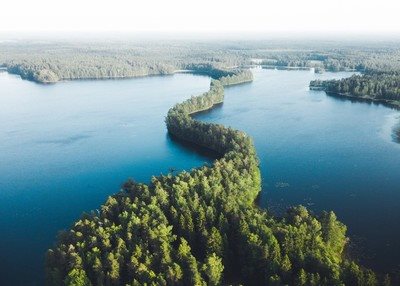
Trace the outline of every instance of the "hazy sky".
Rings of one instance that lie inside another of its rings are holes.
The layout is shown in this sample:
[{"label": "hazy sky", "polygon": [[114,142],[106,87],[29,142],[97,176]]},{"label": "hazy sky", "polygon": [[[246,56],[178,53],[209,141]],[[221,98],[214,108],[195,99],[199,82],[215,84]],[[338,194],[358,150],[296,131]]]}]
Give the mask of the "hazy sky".
[{"label": "hazy sky", "polygon": [[400,33],[400,0],[381,0],[377,1],[363,0],[333,0],[329,1],[319,0],[246,0],[242,1],[228,0],[165,0],[161,1],[151,0],[14,0],[3,0],[1,4],[0,25],[0,31],[110,31],[114,30],[127,31],[182,31],[186,32],[191,31],[248,31],[269,32],[296,31],[319,32],[379,32]]}]

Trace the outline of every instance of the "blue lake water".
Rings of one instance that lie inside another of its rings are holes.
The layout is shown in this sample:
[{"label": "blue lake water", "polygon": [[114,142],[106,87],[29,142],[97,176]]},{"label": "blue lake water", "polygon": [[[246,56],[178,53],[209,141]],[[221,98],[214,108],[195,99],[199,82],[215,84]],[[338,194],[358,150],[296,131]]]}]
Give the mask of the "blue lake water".
[{"label": "blue lake water", "polygon": [[[85,211],[95,209],[129,177],[146,182],[151,176],[168,172],[171,167],[180,170],[199,166],[212,160],[204,154],[171,141],[166,132],[164,118],[170,106],[188,97],[208,90],[209,78],[185,74],[124,80],[81,81],[63,82],[53,85],[42,85],[22,80],[18,77],[2,72],[0,76],[0,239],[1,246],[0,265],[0,285],[41,285],[43,277],[43,259],[45,250],[54,242],[57,231],[66,228]],[[261,165],[264,186],[259,203],[278,213],[288,205],[304,204],[316,212],[333,209],[346,225],[357,249],[361,250],[363,262],[379,269],[396,268],[400,251],[398,223],[400,219],[400,145],[392,141],[392,128],[398,120],[399,113],[382,105],[354,102],[330,97],[321,91],[308,91],[308,82],[313,79],[349,77],[350,73],[327,73],[320,75],[305,71],[254,70],[255,79],[253,83],[227,88],[224,104],[209,112],[197,115],[202,120],[221,123],[246,131],[254,138]]]},{"label": "blue lake water", "polygon": [[44,253],[53,243],[58,231],[69,227],[83,212],[98,208],[110,194],[116,193],[128,176],[147,183],[153,174],[168,173],[171,167],[180,170],[199,166],[211,160],[206,157],[171,141],[167,135],[164,118],[169,108],[174,104],[208,89],[210,80],[206,77],[183,74],[172,76],[120,80],[63,82],[52,85],[42,85],[22,80],[16,76],[0,72],[0,243],[1,247],[0,262],[0,285],[42,285]]},{"label": "blue lake water", "polygon": [[226,89],[224,105],[210,112],[197,117],[202,120],[224,124],[245,131],[253,137],[260,160],[263,182],[263,190],[260,200],[261,205],[279,213],[288,206],[302,204],[318,213],[323,210],[333,210],[348,227],[348,232],[352,240],[352,249],[362,260],[365,265],[384,271],[399,269],[400,243],[400,144],[393,142],[392,129],[400,120],[400,113],[385,106],[330,97],[321,91],[311,91],[307,88],[310,80],[349,77],[351,73],[332,73],[316,74],[306,71],[254,70],[255,79],[253,83]]}]

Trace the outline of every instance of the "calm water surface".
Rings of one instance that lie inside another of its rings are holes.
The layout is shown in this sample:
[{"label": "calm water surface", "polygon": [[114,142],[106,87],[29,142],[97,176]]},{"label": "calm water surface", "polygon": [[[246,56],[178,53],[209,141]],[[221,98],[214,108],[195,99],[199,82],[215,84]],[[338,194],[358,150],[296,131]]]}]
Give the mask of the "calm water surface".
[{"label": "calm water surface", "polygon": [[210,159],[171,141],[167,135],[164,118],[169,108],[174,104],[208,89],[210,80],[206,77],[181,74],[173,76],[120,80],[63,82],[52,85],[42,85],[22,80],[18,77],[2,72],[0,76],[0,250],[0,285],[43,285],[43,273],[44,253],[53,243],[58,231],[69,227],[83,212],[98,208],[110,194],[117,192],[124,181],[129,177],[146,182],[154,175],[168,172],[171,167],[180,170],[200,166]]},{"label": "calm water surface", "polygon": [[400,119],[400,113],[385,106],[367,103],[354,102],[327,96],[323,91],[309,91],[308,86],[309,81],[317,78],[326,79],[348,77],[351,73],[327,73],[320,75],[305,71],[254,70],[255,78],[253,83],[240,86],[231,87],[226,90],[225,102],[222,107],[198,117],[203,120],[225,124],[245,131],[253,137],[260,160],[263,180],[263,191],[261,197],[261,205],[278,212],[288,206],[302,204],[317,212],[324,210],[334,210],[339,218],[348,226],[348,232],[354,244],[354,250],[365,264],[379,270],[398,269],[400,264],[400,144],[393,142],[392,129]]},{"label": "calm water surface", "polygon": [[[167,77],[153,77],[128,80],[86,81],[65,82],[54,85],[41,85],[22,80],[6,73],[0,73],[0,224],[1,234],[0,285],[41,285],[44,252],[53,242],[58,230],[68,227],[82,212],[97,208],[111,194],[117,191],[121,183],[129,177],[146,182],[153,175],[168,172],[171,166],[180,170],[199,166],[211,160],[202,153],[196,152],[170,140],[163,121],[167,111],[173,104],[208,89],[209,78],[184,74]],[[383,106],[349,101],[326,96],[322,91],[308,91],[309,80],[348,77],[350,73],[327,73],[319,75],[306,71],[255,70],[255,81],[250,84],[227,88],[225,104],[210,112],[198,115],[202,120],[221,123],[246,131],[254,138],[260,160],[264,183],[261,204],[278,212],[290,205],[303,204],[317,212],[326,209],[335,211],[340,219],[349,226],[349,234],[362,254],[363,262],[379,269],[395,268],[400,254],[399,234],[400,208],[400,145],[392,141],[392,127],[396,124],[399,113]]]}]

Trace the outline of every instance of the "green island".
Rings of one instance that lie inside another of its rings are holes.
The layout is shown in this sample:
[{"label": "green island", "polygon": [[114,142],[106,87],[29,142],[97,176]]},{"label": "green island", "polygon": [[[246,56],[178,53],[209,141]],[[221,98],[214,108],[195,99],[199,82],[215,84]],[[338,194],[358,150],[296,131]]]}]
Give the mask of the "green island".
[{"label": "green island", "polygon": [[371,71],[361,75],[354,75],[348,78],[337,80],[326,80],[328,81],[315,80],[310,82],[310,89],[323,90],[330,94],[343,97],[376,102],[382,103],[396,108],[400,108],[400,75],[396,72],[383,72]]},{"label": "green island", "polygon": [[98,210],[84,215],[69,230],[60,233],[56,246],[48,251],[46,257],[46,283],[50,285],[252,285],[390,285],[389,275],[382,277],[363,267],[346,254],[346,226],[339,222],[333,212],[323,212],[319,215],[314,215],[302,206],[289,208],[283,216],[276,217],[256,205],[255,200],[261,189],[261,182],[258,158],[251,138],[243,132],[221,125],[201,122],[190,116],[198,112],[212,108],[216,104],[223,102],[225,86],[252,81],[252,75],[250,71],[235,70],[228,72],[211,69],[208,74],[215,78],[211,82],[209,91],[178,104],[170,109],[165,120],[169,133],[182,140],[211,149],[222,156],[211,164],[177,174],[171,174],[154,177],[148,185],[129,180],[123,186],[122,190],[109,198]]}]

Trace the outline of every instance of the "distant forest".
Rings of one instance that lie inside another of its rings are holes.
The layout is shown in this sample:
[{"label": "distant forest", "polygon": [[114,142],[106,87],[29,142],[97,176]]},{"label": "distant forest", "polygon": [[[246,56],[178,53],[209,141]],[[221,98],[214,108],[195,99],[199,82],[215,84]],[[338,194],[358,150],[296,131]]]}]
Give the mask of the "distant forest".
[{"label": "distant forest", "polygon": [[[10,73],[19,74],[22,78],[43,83],[50,83],[62,80],[85,79],[95,79],[133,77],[152,75],[162,75],[171,74],[178,70],[193,70],[200,73],[208,72],[224,68],[234,68],[245,63],[244,57],[238,53],[222,50],[215,48],[209,51],[208,46],[189,44],[184,42],[161,44],[153,42],[118,44],[120,43],[90,43],[82,42],[77,44],[67,43],[39,43],[35,42],[22,45],[18,43],[0,43],[0,65],[7,68]],[[219,77],[226,74],[210,74],[214,77]]]},{"label": "distant forest", "polygon": [[9,72],[17,74],[26,79],[44,83],[56,82],[61,80],[113,78],[171,74],[178,70],[194,70],[200,73],[205,72],[216,79],[224,74],[210,74],[211,70],[231,69],[251,65],[255,63],[267,66],[292,67],[314,67],[317,72],[351,70],[366,72],[400,71],[400,52],[396,43],[382,42],[378,45],[371,42],[337,44],[333,42],[316,41],[309,44],[293,41],[264,41],[260,40],[242,41],[201,41],[179,40],[158,42],[154,40],[142,41],[137,40],[112,42],[90,41],[71,42],[65,41],[33,41],[27,42],[14,41],[0,42],[0,66],[6,67]]}]

